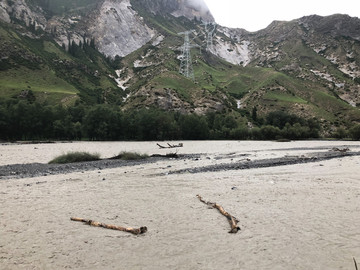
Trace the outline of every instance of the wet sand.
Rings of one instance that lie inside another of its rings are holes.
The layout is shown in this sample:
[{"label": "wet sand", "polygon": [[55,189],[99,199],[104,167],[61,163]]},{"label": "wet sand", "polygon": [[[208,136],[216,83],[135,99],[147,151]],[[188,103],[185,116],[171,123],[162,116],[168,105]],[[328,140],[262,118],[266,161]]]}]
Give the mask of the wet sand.
[{"label": "wet sand", "polygon": [[[315,152],[327,152],[334,147],[349,147],[352,153],[360,150],[359,142],[316,142],[279,143],[269,142],[184,142],[184,147],[176,151],[180,154],[200,155],[192,158],[164,160],[114,168],[105,168],[86,171],[19,179],[0,179],[0,264],[2,269],[243,269],[354,269],[353,256],[360,262],[360,156],[352,156],[292,165],[236,170],[224,170],[193,173],[170,174],[171,171],[240,162],[245,159],[256,160],[294,156],[307,156]],[[149,154],[173,152],[177,150],[160,150],[155,143],[115,143],[78,143],[27,145],[1,145],[0,165],[37,162],[45,163],[54,157],[70,150],[86,150],[90,152],[100,152],[103,158],[114,156],[123,150]],[[70,220],[72,216],[81,217],[115,225],[135,227],[148,226],[148,232],[141,236],[84,225]],[[241,231],[236,234],[229,234],[229,223],[217,210],[208,208],[195,197],[198,193],[207,200],[219,203],[227,211],[240,220]]]}]

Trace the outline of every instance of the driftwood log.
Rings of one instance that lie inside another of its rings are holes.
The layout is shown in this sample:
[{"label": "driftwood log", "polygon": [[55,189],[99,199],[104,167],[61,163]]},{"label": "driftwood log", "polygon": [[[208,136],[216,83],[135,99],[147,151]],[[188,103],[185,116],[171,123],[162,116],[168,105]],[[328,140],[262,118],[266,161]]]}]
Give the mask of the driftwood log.
[{"label": "driftwood log", "polygon": [[135,235],[143,234],[147,232],[147,227],[133,228],[129,228],[112,225],[110,225],[98,222],[92,220],[74,217],[69,218],[73,221],[83,222],[84,223],[91,226],[98,227],[115,230],[127,232],[131,233]]},{"label": "driftwood log", "polygon": [[359,270],[358,269],[357,263],[355,258],[353,256],[353,260],[355,265],[355,270]]},{"label": "driftwood log", "polygon": [[231,233],[236,233],[240,230],[241,230],[239,226],[237,225],[239,221],[233,216],[226,212],[222,206],[216,203],[206,201],[199,195],[197,195],[197,196],[201,202],[214,208],[219,210],[219,212],[227,218],[230,224],[231,228],[232,229],[228,232]]},{"label": "driftwood log", "polygon": [[176,145],[172,145],[168,143],[166,144],[169,146],[164,146],[159,144],[158,142],[157,145],[160,149],[171,148],[176,148],[183,147],[183,143],[180,143]]}]

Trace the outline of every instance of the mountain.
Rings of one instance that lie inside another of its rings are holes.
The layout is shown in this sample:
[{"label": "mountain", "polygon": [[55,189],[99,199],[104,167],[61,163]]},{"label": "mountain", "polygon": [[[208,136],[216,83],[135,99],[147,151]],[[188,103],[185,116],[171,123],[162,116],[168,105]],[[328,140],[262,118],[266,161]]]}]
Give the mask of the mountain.
[{"label": "mountain", "polygon": [[[22,98],[32,93],[37,101],[70,106],[80,101],[86,104],[106,103],[118,105],[122,110],[132,110],[144,107],[154,107],[184,113],[204,114],[208,112],[218,112],[234,116],[238,122],[258,124],[254,119],[254,110],[261,119],[274,111],[283,111],[308,119],[318,119],[326,135],[341,127],[349,127],[360,122],[360,19],[339,14],[326,17],[309,16],[289,21],[275,21],[266,28],[256,32],[249,32],[243,29],[233,29],[215,25],[211,13],[202,0],[75,0],[5,0],[0,3],[0,79],[1,85],[0,96],[10,98]],[[188,34],[195,81],[182,75],[178,71],[187,66],[184,55],[184,41]]]}]

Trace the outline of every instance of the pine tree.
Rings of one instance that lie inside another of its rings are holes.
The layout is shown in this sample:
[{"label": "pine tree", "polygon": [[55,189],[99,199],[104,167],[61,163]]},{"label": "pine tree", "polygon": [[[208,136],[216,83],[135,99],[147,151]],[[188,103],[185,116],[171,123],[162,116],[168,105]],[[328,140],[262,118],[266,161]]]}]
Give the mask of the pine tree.
[{"label": "pine tree", "polygon": [[90,45],[91,48],[95,49],[95,38],[91,38]]}]

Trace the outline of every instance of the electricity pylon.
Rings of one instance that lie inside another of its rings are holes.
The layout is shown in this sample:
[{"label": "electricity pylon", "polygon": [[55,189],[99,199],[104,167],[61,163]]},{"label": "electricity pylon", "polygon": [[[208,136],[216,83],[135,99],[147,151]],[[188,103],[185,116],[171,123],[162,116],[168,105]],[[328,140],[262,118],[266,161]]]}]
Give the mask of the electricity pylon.
[{"label": "electricity pylon", "polygon": [[212,23],[208,22],[204,22],[201,24],[205,26],[206,38],[206,50],[211,52],[213,49],[213,39],[214,33],[216,29],[216,23],[214,22]]},{"label": "electricity pylon", "polygon": [[179,73],[190,79],[194,80],[194,73],[192,63],[191,52],[191,48],[198,47],[200,47],[198,45],[194,45],[190,43],[190,37],[189,39],[190,34],[194,32],[194,30],[190,30],[192,31],[187,31],[178,33],[178,35],[184,35],[184,43],[182,47],[181,46],[182,53],[180,57],[180,62],[181,60],[180,66]]}]

